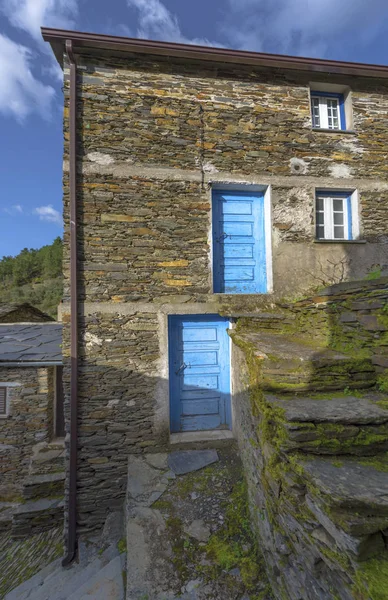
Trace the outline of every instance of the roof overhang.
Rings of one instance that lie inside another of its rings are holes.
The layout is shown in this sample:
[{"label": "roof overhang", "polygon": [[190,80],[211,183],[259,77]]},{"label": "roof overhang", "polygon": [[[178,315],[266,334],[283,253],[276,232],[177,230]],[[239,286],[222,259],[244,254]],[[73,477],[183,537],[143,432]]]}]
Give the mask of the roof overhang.
[{"label": "roof overhang", "polygon": [[157,41],[64,30],[43,27],[41,30],[44,41],[49,42],[58,61],[62,67],[66,40],[71,40],[73,45],[73,52],[80,54],[85,53],[89,50],[99,50],[101,54],[111,53],[149,54],[155,57],[160,57],[243,65],[248,66],[304,71],[314,73],[337,74],[366,77],[383,78],[388,78],[388,66],[384,65],[357,63],[281,55],[260,53],[222,48]]},{"label": "roof overhang", "polygon": [[33,368],[45,367],[62,366],[64,361],[0,361],[0,368],[7,367],[35,367]]}]

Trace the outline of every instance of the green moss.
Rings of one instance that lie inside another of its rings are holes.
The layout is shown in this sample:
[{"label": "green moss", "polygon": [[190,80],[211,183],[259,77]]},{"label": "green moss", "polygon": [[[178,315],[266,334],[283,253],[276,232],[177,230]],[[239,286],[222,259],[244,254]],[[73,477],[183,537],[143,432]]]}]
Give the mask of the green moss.
[{"label": "green moss", "polygon": [[207,554],[220,569],[228,571],[234,567],[239,568],[242,580],[248,591],[254,588],[261,573],[264,573],[264,563],[251,530],[246,481],[241,481],[234,486],[225,516],[225,525],[209,538],[206,548]]},{"label": "green moss", "polygon": [[157,500],[157,501],[153,503],[152,508],[157,509],[163,511],[171,511],[173,506],[171,502],[166,500],[160,499]]},{"label": "green moss", "polygon": [[381,278],[382,275],[381,268],[377,268],[373,270],[372,270],[365,276],[365,280],[372,281],[370,280],[375,280]]},{"label": "green moss", "polygon": [[344,572],[349,572],[351,565],[349,560],[346,555],[342,552],[334,550],[323,545],[320,545],[319,551],[332,563],[339,565]]},{"label": "green moss", "polygon": [[126,540],[127,539],[123,538],[119,540],[117,544],[117,547],[120,553],[122,553],[126,552],[127,548]]},{"label": "green moss", "polygon": [[[191,492],[195,491],[204,494],[212,495],[213,489],[210,483],[211,480],[215,475],[214,467],[210,466],[202,470],[191,474],[183,478],[179,478],[176,484],[174,493],[177,497],[184,498],[188,496]],[[160,505],[158,507],[159,499],[154,505],[155,508],[161,508]],[[167,505],[164,507],[168,509]]]},{"label": "green moss", "polygon": [[359,459],[359,463],[365,466],[371,467],[379,471],[388,472],[388,453],[378,456],[367,458]]},{"label": "green moss", "polygon": [[[388,369],[386,372],[378,376],[377,381],[377,385],[380,391],[386,393],[388,393]],[[388,400],[384,402],[379,402],[378,404],[384,408],[388,408]]]},{"label": "green moss", "polygon": [[386,600],[388,597],[388,557],[380,558],[371,559],[360,564],[356,574],[356,582],[353,589],[354,593],[354,597],[358,600]]}]

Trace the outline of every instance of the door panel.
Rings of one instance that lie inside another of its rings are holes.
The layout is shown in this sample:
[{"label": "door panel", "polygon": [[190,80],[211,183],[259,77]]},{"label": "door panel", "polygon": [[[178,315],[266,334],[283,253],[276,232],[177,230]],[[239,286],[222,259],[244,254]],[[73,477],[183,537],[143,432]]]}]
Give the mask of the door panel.
[{"label": "door panel", "polygon": [[231,418],[230,397],[230,358],[229,339],[226,330],[229,325],[229,321],[217,315],[190,315],[186,316],[170,316],[169,321],[169,353],[171,432],[220,429],[230,429]]},{"label": "door panel", "polygon": [[213,257],[214,293],[265,293],[267,289],[266,256],[264,219],[264,193],[234,192],[230,193],[217,191],[213,195]]}]

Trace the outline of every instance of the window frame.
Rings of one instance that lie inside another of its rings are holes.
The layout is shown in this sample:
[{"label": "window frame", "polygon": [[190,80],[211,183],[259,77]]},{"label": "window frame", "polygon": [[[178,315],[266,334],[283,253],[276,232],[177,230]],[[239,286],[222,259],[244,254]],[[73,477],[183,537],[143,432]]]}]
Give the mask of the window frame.
[{"label": "window frame", "polygon": [[[358,231],[356,230],[357,222],[354,224],[354,213],[357,205],[356,204],[355,192],[334,192],[317,190],[315,196],[315,239],[319,241],[327,241],[338,242],[355,241],[358,237]],[[344,226],[344,238],[334,237],[334,226]],[[334,212],[344,212],[343,224],[334,224]],[[343,199],[343,211],[334,211],[334,200]],[[323,211],[318,210],[318,200],[323,199]],[[323,223],[318,223],[318,213],[324,213]],[[320,238],[319,229],[322,225],[324,230],[324,236]]]},{"label": "window frame", "polygon": [[[312,128],[317,130],[338,131],[343,131],[347,129],[346,125],[345,106],[345,99],[344,94],[340,93],[328,92],[312,90],[310,88],[310,106],[312,122]],[[336,99],[338,103],[338,120],[339,128],[329,128],[327,100],[332,100]],[[319,99],[318,109],[319,113],[319,120],[320,124],[316,125],[314,121],[314,108],[313,104],[315,98]]]},{"label": "window frame", "polygon": [[64,404],[63,375],[63,365],[58,365],[54,367],[54,387],[53,410],[53,435],[54,439],[60,439],[64,438],[66,434],[65,429]]},{"label": "window frame", "polygon": [[4,412],[0,412],[0,419],[3,419],[8,417],[9,413],[9,388],[10,386],[4,383],[0,383],[0,388],[5,390],[5,410]]}]

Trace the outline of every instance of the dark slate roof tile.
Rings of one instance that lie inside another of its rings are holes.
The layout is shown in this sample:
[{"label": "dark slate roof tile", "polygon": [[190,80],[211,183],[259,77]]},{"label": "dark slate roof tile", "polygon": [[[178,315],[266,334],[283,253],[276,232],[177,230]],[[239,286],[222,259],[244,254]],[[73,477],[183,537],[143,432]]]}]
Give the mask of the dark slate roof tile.
[{"label": "dark slate roof tile", "polygon": [[0,362],[20,362],[24,363],[33,362],[58,362],[62,361],[62,353],[61,349],[62,337],[62,323],[48,322],[18,325],[20,324],[0,324]]}]

